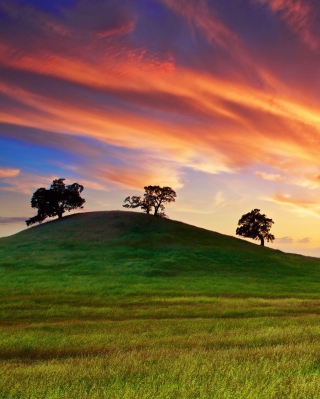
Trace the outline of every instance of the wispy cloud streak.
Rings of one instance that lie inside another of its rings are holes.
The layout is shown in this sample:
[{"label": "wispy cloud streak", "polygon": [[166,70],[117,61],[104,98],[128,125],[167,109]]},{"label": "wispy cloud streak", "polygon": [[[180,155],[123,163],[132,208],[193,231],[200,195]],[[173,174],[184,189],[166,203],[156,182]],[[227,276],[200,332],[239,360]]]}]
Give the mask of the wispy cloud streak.
[{"label": "wispy cloud streak", "polygon": [[20,172],[20,170],[19,169],[1,168],[0,169],[0,178],[9,178],[17,176]]},{"label": "wispy cloud streak", "polygon": [[314,18],[315,14],[315,10],[312,6],[312,3],[305,0],[253,0],[262,4],[266,4],[274,12],[279,13],[281,17],[292,31],[299,35],[299,36],[311,49],[315,50],[319,47],[320,41],[318,37],[312,33],[312,28],[317,19]]},{"label": "wispy cloud streak", "polygon": [[12,224],[25,222],[26,218],[27,217],[0,217],[0,225],[7,225]]}]

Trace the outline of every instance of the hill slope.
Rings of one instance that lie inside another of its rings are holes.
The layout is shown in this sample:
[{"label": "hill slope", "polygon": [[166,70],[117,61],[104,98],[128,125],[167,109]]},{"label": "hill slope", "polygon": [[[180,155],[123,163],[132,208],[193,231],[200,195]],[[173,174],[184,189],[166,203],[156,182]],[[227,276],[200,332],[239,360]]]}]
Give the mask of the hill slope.
[{"label": "hill slope", "polygon": [[0,239],[0,262],[3,278],[13,289],[12,280],[8,280],[10,273],[16,275],[14,284],[24,291],[33,281],[33,287],[46,288],[53,284],[57,287],[77,290],[118,293],[121,285],[126,284],[126,290],[139,290],[146,289],[175,294],[193,294],[241,296],[313,296],[318,294],[320,278],[320,259],[288,254],[231,237],[170,220],[156,218],[145,214],[121,211],[110,211],[76,214],[34,227],[9,237]]}]

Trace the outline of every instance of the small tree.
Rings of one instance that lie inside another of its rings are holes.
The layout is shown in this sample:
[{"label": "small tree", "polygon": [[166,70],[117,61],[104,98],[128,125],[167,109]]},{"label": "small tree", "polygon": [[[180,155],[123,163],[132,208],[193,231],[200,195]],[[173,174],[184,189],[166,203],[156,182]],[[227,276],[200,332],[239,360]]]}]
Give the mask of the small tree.
[{"label": "small tree", "polygon": [[80,195],[84,188],[81,184],[74,183],[65,187],[64,180],[66,179],[55,179],[52,183],[50,189],[40,188],[34,193],[31,199],[31,207],[38,209],[37,215],[27,220],[26,221],[27,226],[37,223],[41,223],[48,217],[53,217],[58,216],[59,220],[66,211],[70,211],[77,208],[82,208],[85,201]]},{"label": "small tree", "polygon": [[135,208],[139,207],[149,214],[153,211],[154,216],[161,217],[167,217],[164,211],[165,209],[165,204],[175,201],[176,196],[176,192],[170,187],[166,187],[154,186],[149,185],[144,187],[145,191],[143,199],[141,196],[136,196],[128,197],[124,200],[125,204],[123,207],[128,208]]},{"label": "small tree", "polygon": [[250,212],[242,216],[238,222],[238,226],[239,226],[236,230],[236,234],[244,237],[249,238],[256,240],[260,240],[260,245],[264,246],[265,240],[272,242],[276,238],[269,231],[274,223],[272,219],[268,218],[264,214],[260,214],[260,209],[255,209]]}]

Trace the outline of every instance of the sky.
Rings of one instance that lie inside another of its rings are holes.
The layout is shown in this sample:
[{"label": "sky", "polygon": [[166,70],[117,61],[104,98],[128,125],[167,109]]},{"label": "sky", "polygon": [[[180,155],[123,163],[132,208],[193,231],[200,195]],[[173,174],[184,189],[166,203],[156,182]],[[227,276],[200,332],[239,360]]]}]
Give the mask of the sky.
[{"label": "sky", "polygon": [[275,222],[271,231],[277,239],[269,247],[285,251],[320,257],[320,10],[320,2],[316,0],[148,0],[0,0],[0,236],[8,236],[26,228],[24,221],[37,213],[30,205],[31,195],[40,187],[49,188],[53,178],[66,178],[66,184],[77,183],[84,185],[85,211],[122,209],[123,201],[128,195],[142,195],[146,185],[171,186],[177,193],[176,202],[168,205],[165,210],[170,218],[235,237],[238,219],[256,207]]}]

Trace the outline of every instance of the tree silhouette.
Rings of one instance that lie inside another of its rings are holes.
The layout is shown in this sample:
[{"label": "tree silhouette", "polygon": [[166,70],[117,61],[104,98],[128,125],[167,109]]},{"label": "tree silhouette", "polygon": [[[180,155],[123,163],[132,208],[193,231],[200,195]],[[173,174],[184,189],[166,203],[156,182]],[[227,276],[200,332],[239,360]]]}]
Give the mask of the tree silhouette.
[{"label": "tree silhouette", "polygon": [[58,216],[59,220],[66,211],[70,211],[77,208],[82,208],[85,201],[80,195],[84,188],[81,184],[74,183],[65,187],[64,180],[66,180],[61,178],[53,180],[50,189],[40,188],[35,191],[31,199],[31,207],[38,209],[37,215],[27,220],[26,221],[27,226],[37,223],[41,223],[48,217],[53,217]]},{"label": "tree silhouette", "polygon": [[242,216],[238,222],[238,226],[239,226],[236,230],[236,234],[244,237],[249,238],[256,240],[260,240],[260,243],[263,247],[265,240],[272,242],[275,238],[269,231],[274,223],[272,219],[268,218],[264,214],[260,214],[260,209],[255,209],[250,212]]},{"label": "tree silhouette", "polygon": [[165,204],[175,201],[176,196],[176,192],[170,187],[165,187],[155,186],[149,185],[144,187],[145,192],[143,197],[139,196],[129,196],[124,200],[125,204],[123,207],[128,208],[135,208],[139,207],[149,214],[153,211],[154,216],[165,218],[167,216],[164,211],[165,211]]}]

